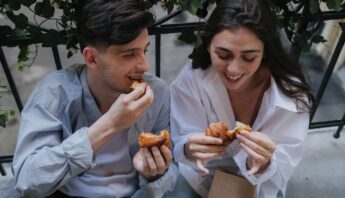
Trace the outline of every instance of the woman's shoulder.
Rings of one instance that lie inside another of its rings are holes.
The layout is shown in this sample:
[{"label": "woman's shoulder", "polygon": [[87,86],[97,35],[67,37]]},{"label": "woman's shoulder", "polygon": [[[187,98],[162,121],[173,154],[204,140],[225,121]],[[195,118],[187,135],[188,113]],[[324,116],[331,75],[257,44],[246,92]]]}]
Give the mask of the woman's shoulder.
[{"label": "woman's shoulder", "polygon": [[207,73],[208,70],[196,69],[192,67],[192,60],[189,59],[185,65],[184,65],[179,74],[176,78],[172,83],[172,84],[170,85],[175,86],[190,84],[196,84],[200,83]]}]

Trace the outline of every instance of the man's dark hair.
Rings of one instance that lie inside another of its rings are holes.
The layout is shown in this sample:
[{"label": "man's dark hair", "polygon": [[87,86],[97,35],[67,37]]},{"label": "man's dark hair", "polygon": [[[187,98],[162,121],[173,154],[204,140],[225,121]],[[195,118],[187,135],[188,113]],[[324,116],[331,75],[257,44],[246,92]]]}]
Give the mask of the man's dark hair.
[{"label": "man's dark hair", "polygon": [[98,49],[104,49],[112,45],[122,45],[130,42],[137,38],[143,30],[153,24],[154,20],[153,14],[145,9],[145,6],[143,2],[139,0],[83,0],[79,2],[82,4],[77,10],[76,15],[77,37],[82,49],[87,46],[90,45]]},{"label": "man's dark hair", "polygon": [[[268,67],[280,90],[286,95],[305,105],[302,109],[306,106],[309,111],[314,103],[314,98],[310,90],[310,86],[307,84],[298,61],[287,53],[283,47],[278,29],[275,20],[276,16],[272,9],[268,0],[224,0],[219,2],[219,4],[213,12],[205,26],[203,27],[202,42],[200,46],[196,48],[191,57],[193,58],[193,69],[197,68],[206,69],[210,67],[211,63],[210,55],[207,48],[216,34],[226,29],[230,29],[247,28],[253,32],[264,44],[264,54],[262,62],[262,66]],[[305,96],[309,100],[309,104],[305,100]]]}]

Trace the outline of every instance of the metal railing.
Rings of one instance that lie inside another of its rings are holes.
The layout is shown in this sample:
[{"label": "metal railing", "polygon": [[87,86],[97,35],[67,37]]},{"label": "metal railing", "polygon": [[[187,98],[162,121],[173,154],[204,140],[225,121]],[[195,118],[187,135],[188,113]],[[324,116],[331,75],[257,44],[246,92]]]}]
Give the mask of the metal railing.
[{"label": "metal railing", "polygon": [[[163,24],[181,13],[180,10],[171,13],[157,21],[149,30],[149,34],[155,36],[155,74],[159,77],[161,73],[161,34],[180,33],[187,31],[196,31],[201,23],[197,22],[193,23],[167,24]],[[14,46],[18,44],[28,44],[41,43],[39,41],[26,37],[20,39],[4,41],[0,42],[0,60],[13,95],[14,97],[19,111],[21,111],[23,107],[21,99],[16,87],[15,81],[14,81],[1,46],[5,46],[9,45]],[[345,32],[343,31],[339,39],[336,47],[329,64],[322,79],[322,81],[315,98],[316,103],[311,113],[311,121],[313,118],[330,79],[339,56],[345,41]],[[309,127],[310,129],[337,126],[338,128],[334,135],[335,138],[339,138],[341,130],[342,130],[345,124],[345,111],[343,117],[339,120],[333,120],[318,122],[311,122]],[[328,20],[345,19],[345,10],[341,12],[324,12],[321,17],[324,21]],[[57,70],[62,69],[58,48],[56,47],[51,47],[53,54],[56,67]],[[2,166],[2,163],[8,163],[12,162],[13,156],[0,156],[0,171],[2,175],[7,174]]]}]

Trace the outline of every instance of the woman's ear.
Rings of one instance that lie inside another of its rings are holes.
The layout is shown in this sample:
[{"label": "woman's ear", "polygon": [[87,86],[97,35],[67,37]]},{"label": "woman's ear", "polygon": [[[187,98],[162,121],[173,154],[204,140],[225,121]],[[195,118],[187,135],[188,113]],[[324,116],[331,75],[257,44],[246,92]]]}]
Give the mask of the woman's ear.
[{"label": "woman's ear", "polygon": [[95,48],[91,47],[90,48],[89,46],[84,48],[82,53],[83,55],[85,64],[89,67],[92,68],[96,69],[97,67],[97,63],[96,59],[97,55],[97,50]]}]

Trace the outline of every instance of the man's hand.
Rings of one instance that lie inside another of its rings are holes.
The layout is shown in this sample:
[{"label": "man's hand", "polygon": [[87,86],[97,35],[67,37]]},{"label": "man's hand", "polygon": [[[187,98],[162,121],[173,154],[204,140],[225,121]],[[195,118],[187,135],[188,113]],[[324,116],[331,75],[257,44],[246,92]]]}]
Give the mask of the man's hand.
[{"label": "man's hand", "polygon": [[226,145],[223,145],[223,143],[222,139],[209,136],[207,136],[203,133],[198,133],[196,134],[191,136],[189,139],[187,144],[185,144],[185,152],[186,156],[192,159],[196,159],[198,168],[204,173],[208,174],[209,170],[204,167],[203,162],[210,160],[218,156],[223,153],[226,148]]},{"label": "man's hand", "polygon": [[153,102],[153,91],[146,83],[142,83],[138,88],[127,94],[121,94],[112,105],[108,111],[90,127],[88,133],[91,144],[94,152],[97,152],[101,146],[107,142],[114,134],[128,128],[138,121],[139,117],[140,118]]},{"label": "man's hand", "polygon": [[242,130],[237,136],[237,137],[240,141],[240,146],[247,152],[249,156],[247,160],[247,165],[250,169],[248,173],[250,175],[254,175],[254,174],[264,170],[269,166],[271,160],[276,147],[275,143],[266,135],[262,133],[249,133],[248,131]]},{"label": "man's hand", "polygon": [[153,102],[153,92],[151,88],[145,83],[141,83],[139,87],[127,94],[121,94],[113,104],[105,115],[104,115],[109,121],[111,123],[120,131],[133,125],[144,113]]},{"label": "man's hand", "polygon": [[140,173],[147,179],[150,181],[152,181],[162,176],[169,167],[172,161],[172,154],[170,150],[167,146],[161,144],[160,148],[156,147],[152,147],[151,149],[145,148],[141,148],[135,155],[133,159],[133,164],[135,169]]}]

